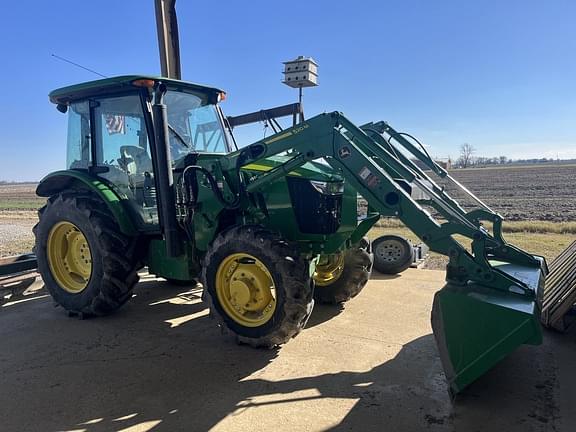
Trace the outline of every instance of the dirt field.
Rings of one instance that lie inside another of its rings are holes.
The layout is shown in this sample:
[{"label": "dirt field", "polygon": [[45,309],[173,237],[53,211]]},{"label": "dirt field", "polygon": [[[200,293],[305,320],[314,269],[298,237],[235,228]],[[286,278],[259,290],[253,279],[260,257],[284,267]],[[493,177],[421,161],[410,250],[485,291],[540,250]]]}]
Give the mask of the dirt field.
[{"label": "dirt field", "polygon": [[0,257],[9,256],[31,251],[33,244],[32,228],[37,220],[37,209],[43,205],[46,200],[35,195],[36,184],[16,184],[12,185],[0,184]]},{"label": "dirt field", "polygon": [[[482,168],[451,171],[452,176],[460,182],[486,203],[509,220],[576,221],[576,192],[573,187],[576,183],[576,165],[548,165],[546,166],[508,167],[496,168]],[[452,187],[447,184],[447,191],[460,201],[460,195],[454,192]]]},{"label": "dirt field", "polygon": [[45,199],[36,196],[35,191],[37,185],[33,183],[29,183],[25,184],[0,184],[0,216],[9,212],[13,212],[35,210],[43,205]]}]

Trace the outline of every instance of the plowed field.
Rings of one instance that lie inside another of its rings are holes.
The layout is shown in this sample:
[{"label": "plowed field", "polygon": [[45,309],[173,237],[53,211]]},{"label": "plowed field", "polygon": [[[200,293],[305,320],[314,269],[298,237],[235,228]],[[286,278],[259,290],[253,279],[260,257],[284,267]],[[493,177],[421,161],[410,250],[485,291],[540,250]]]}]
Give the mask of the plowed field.
[{"label": "plowed field", "polygon": [[[540,166],[489,168],[452,170],[450,174],[496,211],[500,213],[508,220],[576,221],[576,165],[548,165]],[[460,201],[463,197],[447,184],[447,189],[450,194]],[[469,203],[463,202],[466,208]]]}]

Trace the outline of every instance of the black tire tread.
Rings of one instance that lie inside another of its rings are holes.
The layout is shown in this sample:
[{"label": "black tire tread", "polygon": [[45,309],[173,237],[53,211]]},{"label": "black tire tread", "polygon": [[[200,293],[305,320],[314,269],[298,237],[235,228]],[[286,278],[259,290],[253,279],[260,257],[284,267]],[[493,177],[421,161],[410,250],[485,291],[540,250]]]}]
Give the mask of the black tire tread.
[{"label": "black tire tread", "polygon": [[414,259],[412,246],[408,240],[400,236],[394,235],[384,235],[372,241],[372,248],[374,252],[378,246],[378,243],[387,240],[392,239],[403,244],[406,249],[403,259],[397,263],[384,262],[378,259],[378,255],[375,255],[374,262],[374,267],[379,273],[395,275],[401,273],[409,268],[413,264]]},{"label": "black tire tread", "polygon": [[373,255],[370,251],[370,244],[368,240],[364,238],[358,243],[345,251],[344,268],[341,276],[330,285],[322,286],[318,286],[315,290],[315,298],[319,303],[326,304],[341,304],[355,297],[360,293],[367,283],[370,277],[373,263]]},{"label": "black tire tread", "polygon": [[[81,314],[85,316],[100,316],[110,314],[119,308],[130,299],[134,287],[139,280],[138,271],[142,266],[138,254],[137,239],[123,235],[114,217],[107,210],[102,201],[89,192],[81,191],[72,191],[57,194],[50,197],[45,206],[40,209],[38,213],[40,221],[32,228],[38,243],[39,231],[42,227],[42,219],[45,214],[58,207],[72,208],[86,216],[97,234],[98,240],[97,245],[99,252],[102,256],[102,266],[103,274],[98,284],[98,290],[92,297],[90,302],[79,308],[71,308],[66,303],[66,299],[60,288],[47,283],[47,287],[56,303],[62,306],[71,313]],[[44,253],[35,247],[37,255]]]},{"label": "black tire tread", "polygon": [[309,263],[300,256],[297,247],[286,241],[278,234],[256,225],[248,225],[231,228],[217,236],[206,255],[204,259],[202,274],[202,283],[204,287],[203,299],[209,306],[211,315],[218,323],[221,328],[227,328],[233,332],[229,325],[231,318],[221,315],[214,304],[217,298],[213,287],[207,282],[208,278],[207,270],[213,265],[214,253],[232,242],[245,241],[259,245],[263,253],[274,258],[276,266],[275,271],[281,273],[284,283],[285,300],[282,305],[282,320],[269,332],[258,337],[250,337],[236,333],[237,341],[259,348],[272,348],[285,343],[300,333],[305,326],[313,307],[313,283],[309,273]]}]

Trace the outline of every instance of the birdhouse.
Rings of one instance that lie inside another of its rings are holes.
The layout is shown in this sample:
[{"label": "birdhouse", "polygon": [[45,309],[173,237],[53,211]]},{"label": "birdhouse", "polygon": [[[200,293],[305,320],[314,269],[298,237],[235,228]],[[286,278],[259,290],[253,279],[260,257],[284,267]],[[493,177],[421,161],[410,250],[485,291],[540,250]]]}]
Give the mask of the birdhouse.
[{"label": "birdhouse", "polygon": [[284,72],[283,70],[284,78],[283,83],[291,87],[297,88],[317,86],[318,75],[317,71],[318,67],[317,63],[311,58],[305,58],[304,56],[300,56],[292,61],[283,62],[284,66]]}]

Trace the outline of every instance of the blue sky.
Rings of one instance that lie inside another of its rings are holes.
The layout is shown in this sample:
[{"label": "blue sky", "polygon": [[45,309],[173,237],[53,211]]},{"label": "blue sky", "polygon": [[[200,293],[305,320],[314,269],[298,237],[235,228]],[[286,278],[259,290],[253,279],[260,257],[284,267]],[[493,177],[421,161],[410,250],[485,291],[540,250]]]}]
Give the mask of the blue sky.
[{"label": "blue sky", "polygon": [[[313,1],[294,3],[283,1],[230,1],[216,2],[177,0],[184,79],[221,87],[229,93],[222,108],[231,115],[293,102],[297,92],[281,84],[282,62],[300,55],[313,56],[320,65],[320,86],[305,91],[305,108],[308,116],[325,111],[340,110],[357,123],[381,119],[389,121],[395,128],[419,136],[437,157],[457,156],[459,146],[466,141],[477,148],[477,155],[514,157],[576,157],[576,3],[572,1],[367,1]],[[3,24],[0,28],[1,69],[0,180],[37,180],[50,171],[64,167],[66,120],[48,101],[47,93],[56,87],[99,78],[51,57],[52,52],[110,76],[128,73],[160,73],[152,0],[36,1],[20,0],[3,7]],[[241,136],[243,142],[261,137],[263,129],[252,129]]]}]

